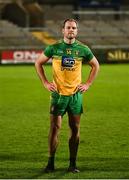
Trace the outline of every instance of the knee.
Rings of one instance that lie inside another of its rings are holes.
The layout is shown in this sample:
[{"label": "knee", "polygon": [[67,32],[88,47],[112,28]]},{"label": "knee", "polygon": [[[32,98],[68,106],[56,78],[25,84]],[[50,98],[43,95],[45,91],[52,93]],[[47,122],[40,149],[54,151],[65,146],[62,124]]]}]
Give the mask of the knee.
[{"label": "knee", "polygon": [[76,129],[72,129],[71,132],[71,136],[74,138],[79,139],[80,137],[80,133],[78,128],[74,128]]},{"label": "knee", "polygon": [[71,133],[74,135],[79,137],[79,126],[75,126],[71,127]]},{"label": "knee", "polygon": [[57,124],[53,124],[52,129],[55,131],[59,131],[61,129],[61,125]]},{"label": "knee", "polygon": [[70,142],[71,141],[78,144],[80,141],[80,137],[79,133],[77,134],[73,134],[75,133],[71,134],[70,138]]},{"label": "knee", "polygon": [[61,125],[60,124],[56,124],[55,127],[57,130],[61,129]]}]

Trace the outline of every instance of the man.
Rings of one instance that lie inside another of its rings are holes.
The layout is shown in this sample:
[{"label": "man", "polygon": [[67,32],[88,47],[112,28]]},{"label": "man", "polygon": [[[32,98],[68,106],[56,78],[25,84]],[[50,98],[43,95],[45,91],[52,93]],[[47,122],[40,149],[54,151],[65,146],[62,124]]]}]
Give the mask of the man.
[{"label": "man", "polygon": [[[79,130],[81,113],[83,112],[82,105],[82,93],[86,92],[89,88],[93,82],[98,72],[99,68],[99,64],[97,60],[89,48],[80,42],[76,40],[76,38],[78,31],[78,24],[76,20],[72,19],[65,19],[62,30],[63,35],[63,39],[52,45],[48,46],[35,62],[35,66],[38,74],[44,87],[51,92],[50,122],[52,124],[50,125],[49,140],[49,156],[48,163],[45,169],[45,172],[49,172],[54,171],[54,158],[58,143],[58,134],[61,127],[62,119],[63,116],[67,111],[68,115],[69,125],[71,133],[69,140],[69,144],[70,162],[69,166],[68,171],[74,173],[79,172],[76,166],[76,161],[79,142]],[[91,66],[91,70],[89,76],[87,80],[83,85],[81,82],[81,73],[82,59],[86,62]],[[42,66],[52,57],[53,78],[53,82],[48,81]]]}]

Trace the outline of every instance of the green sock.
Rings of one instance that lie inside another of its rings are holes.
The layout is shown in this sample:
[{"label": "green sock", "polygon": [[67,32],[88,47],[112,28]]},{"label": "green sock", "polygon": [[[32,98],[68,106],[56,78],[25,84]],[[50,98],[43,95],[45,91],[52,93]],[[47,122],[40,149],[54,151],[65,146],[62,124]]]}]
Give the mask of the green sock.
[{"label": "green sock", "polygon": [[50,157],[49,157],[48,161],[48,165],[53,166],[54,166],[54,156]]},{"label": "green sock", "polygon": [[75,167],[76,165],[76,158],[70,158],[70,166]]}]

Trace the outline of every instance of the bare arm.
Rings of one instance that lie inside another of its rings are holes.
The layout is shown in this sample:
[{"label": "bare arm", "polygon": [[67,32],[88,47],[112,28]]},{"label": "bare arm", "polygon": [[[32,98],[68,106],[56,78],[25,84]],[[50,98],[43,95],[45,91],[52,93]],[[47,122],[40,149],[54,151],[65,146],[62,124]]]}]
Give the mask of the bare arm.
[{"label": "bare arm", "polygon": [[80,84],[78,87],[79,91],[83,92],[87,91],[93,82],[97,75],[99,70],[99,64],[96,58],[94,56],[93,59],[89,61],[89,65],[91,66],[91,70],[88,78],[85,84]]},{"label": "bare arm", "polygon": [[52,82],[48,82],[47,78],[45,74],[43,66],[49,59],[43,52],[38,58],[35,63],[35,67],[38,75],[44,87],[50,91],[56,91],[56,87],[55,86]]}]

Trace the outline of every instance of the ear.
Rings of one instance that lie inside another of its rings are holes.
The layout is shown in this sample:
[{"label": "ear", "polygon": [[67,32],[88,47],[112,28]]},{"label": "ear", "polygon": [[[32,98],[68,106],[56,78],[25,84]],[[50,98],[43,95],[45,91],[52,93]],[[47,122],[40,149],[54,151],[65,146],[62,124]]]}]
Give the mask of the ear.
[{"label": "ear", "polygon": [[62,34],[64,34],[64,28],[62,28]]}]

